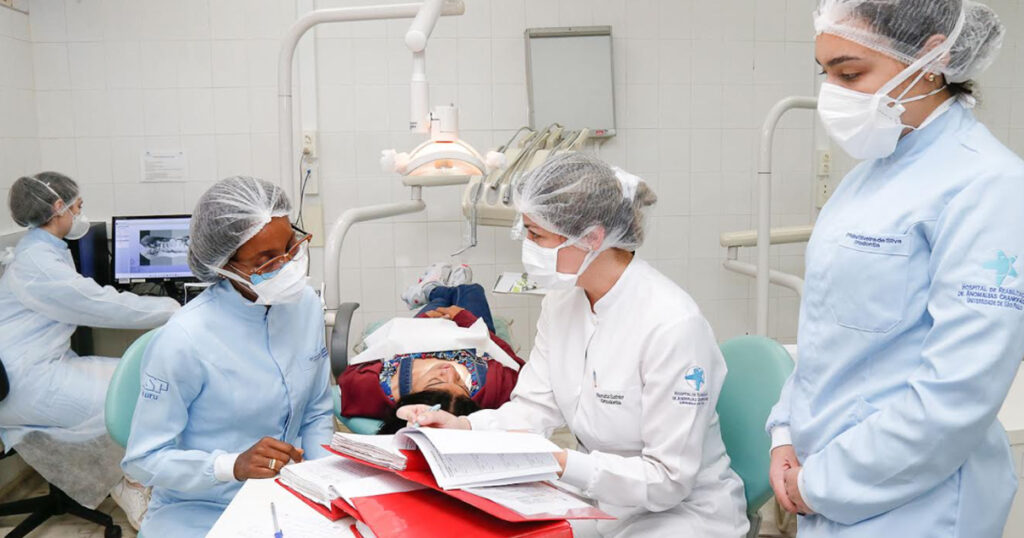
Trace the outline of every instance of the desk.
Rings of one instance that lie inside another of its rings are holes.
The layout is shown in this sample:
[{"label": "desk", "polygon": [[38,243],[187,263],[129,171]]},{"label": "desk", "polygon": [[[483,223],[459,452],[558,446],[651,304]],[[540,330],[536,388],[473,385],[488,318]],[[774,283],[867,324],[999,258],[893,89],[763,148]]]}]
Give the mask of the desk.
[{"label": "desk", "polygon": [[308,506],[270,479],[257,480],[253,479],[246,482],[208,534],[206,538],[271,538],[273,534],[273,526],[269,506],[270,501],[274,503],[283,534],[287,538],[316,538],[322,536],[350,537],[355,535],[348,529],[356,522],[351,517],[332,522]]},{"label": "desk", "polygon": [[[316,538],[320,536],[354,537],[349,528],[356,520],[347,518],[331,522],[275,483],[273,479],[247,481],[208,534],[206,538],[269,538],[273,536],[272,523],[268,504],[274,501],[284,538]],[[594,520],[570,521],[575,536],[581,538],[593,538],[598,536]],[[298,532],[289,532],[289,526],[295,529],[300,526]]]}]

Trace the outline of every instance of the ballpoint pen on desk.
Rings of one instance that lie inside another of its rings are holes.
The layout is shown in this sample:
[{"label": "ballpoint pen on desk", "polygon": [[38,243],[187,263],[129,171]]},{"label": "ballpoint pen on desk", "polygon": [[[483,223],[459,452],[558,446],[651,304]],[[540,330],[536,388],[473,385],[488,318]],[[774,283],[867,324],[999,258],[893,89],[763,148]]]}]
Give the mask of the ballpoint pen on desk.
[{"label": "ballpoint pen on desk", "polygon": [[[426,412],[431,412],[440,410],[441,405],[439,404],[435,404]],[[422,416],[422,414],[418,416],[417,417],[414,422],[414,426],[418,427],[420,426],[419,421],[420,416]]]},{"label": "ballpoint pen on desk", "polygon": [[274,533],[274,538],[283,538],[283,533],[279,525],[275,506],[272,501],[270,504],[271,513],[275,532]]}]

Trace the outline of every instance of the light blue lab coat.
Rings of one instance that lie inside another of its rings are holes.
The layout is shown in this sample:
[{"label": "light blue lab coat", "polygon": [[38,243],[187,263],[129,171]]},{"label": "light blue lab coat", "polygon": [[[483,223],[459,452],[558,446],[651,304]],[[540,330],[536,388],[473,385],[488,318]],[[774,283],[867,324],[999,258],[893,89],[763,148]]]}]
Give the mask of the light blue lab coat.
[{"label": "light blue lab coat", "polygon": [[321,444],[329,444],[333,431],[333,405],[328,389],[330,373],[325,344],[323,314],[318,298],[308,286],[299,303],[265,307],[246,300],[224,279],[190,302],[157,333],[147,348],[141,368],[141,390],[122,467],[128,475],[153,488],[151,504],[142,525],[143,534],[156,537],[204,536],[240,488],[241,482],[217,480],[213,463],[218,456],[244,452],[266,435],[304,449],[307,460],[327,455]]},{"label": "light blue lab coat", "polygon": [[1007,436],[996,417],[1024,354],[1024,259],[1024,181],[1024,163],[1001,143],[959,102],[928,126],[904,137],[891,157],[862,163],[847,176],[820,214],[806,252],[806,281],[799,322],[799,362],[770,417],[767,428],[787,425],[803,468],[799,482],[802,495],[817,515],[799,519],[800,538],[897,536],[939,538],[995,538],[1001,535],[1017,485]]},{"label": "light blue lab coat", "polygon": [[13,259],[0,278],[0,355],[10,381],[10,394],[0,405],[0,436],[7,448],[18,444],[31,431],[44,431],[58,441],[79,442],[106,435],[103,417],[103,408],[107,386],[117,364],[117,359],[104,357],[80,357],[70,349],[70,338],[79,325],[109,328],[151,328],[163,324],[180,306],[171,298],[142,297],[99,285],[92,279],[81,275],[75,269],[70,251],[63,240],[42,229],[36,228],[27,232],[17,245]]}]

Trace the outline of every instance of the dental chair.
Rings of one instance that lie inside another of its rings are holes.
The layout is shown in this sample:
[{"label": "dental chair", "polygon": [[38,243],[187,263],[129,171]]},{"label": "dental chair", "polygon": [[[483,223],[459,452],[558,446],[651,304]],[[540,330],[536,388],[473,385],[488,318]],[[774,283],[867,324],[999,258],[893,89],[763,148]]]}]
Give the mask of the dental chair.
[{"label": "dental chair", "polygon": [[[333,329],[331,333],[330,359],[332,376],[336,380],[348,365],[349,350],[352,342],[350,337],[353,314],[360,305],[354,302],[340,304],[337,312]],[[343,425],[355,434],[376,434],[384,423],[380,420],[363,417],[347,417],[342,414],[340,395],[340,388],[334,386],[332,393],[335,404],[335,414]]]},{"label": "dental chair", "polygon": [[757,538],[761,523],[759,509],[773,497],[769,476],[771,439],[765,431],[765,425],[770,411],[778,400],[783,386],[794,368],[793,360],[787,351],[774,340],[758,336],[744,336],[724,342],[720,347],[728,368],[717,407],[720,420],[722,437],[733,469],[743,481],[747,505],[747,516],[751,526],[746,538]]},{"label": "dental chair", "polygon": [[[121,538],[122,529],[114,523],[110,515],[83,506],[58,488],[48,483],[48,494],[38,497],[8,502],[0,504],[0,517],[13,515],[30,514],[5,536],[8,538],[19,538],[24,537],[47,521],[50,517],[69,514],[104,527],[104,538]],[[9,381],[4,366],[0,362],[0,403],[9,395]],[[0,455],[0,459],[12,456],[16,453],[14,448]]]}]

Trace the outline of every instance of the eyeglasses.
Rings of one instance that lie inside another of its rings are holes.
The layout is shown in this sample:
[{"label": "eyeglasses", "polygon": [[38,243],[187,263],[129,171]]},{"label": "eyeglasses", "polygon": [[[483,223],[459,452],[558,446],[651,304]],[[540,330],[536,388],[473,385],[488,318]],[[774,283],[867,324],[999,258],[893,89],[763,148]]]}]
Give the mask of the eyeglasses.
[{"label": "eyeglasses", "polygon": [[287,252],[281,255],[277,256],[262,264],[254,270],[249,273],[250,280],[255,284],[272,277],[286,264],[292,261],[301,261],[307,258],[308,250],[308,246],[313,236],[292,224],[294,234]]}]

